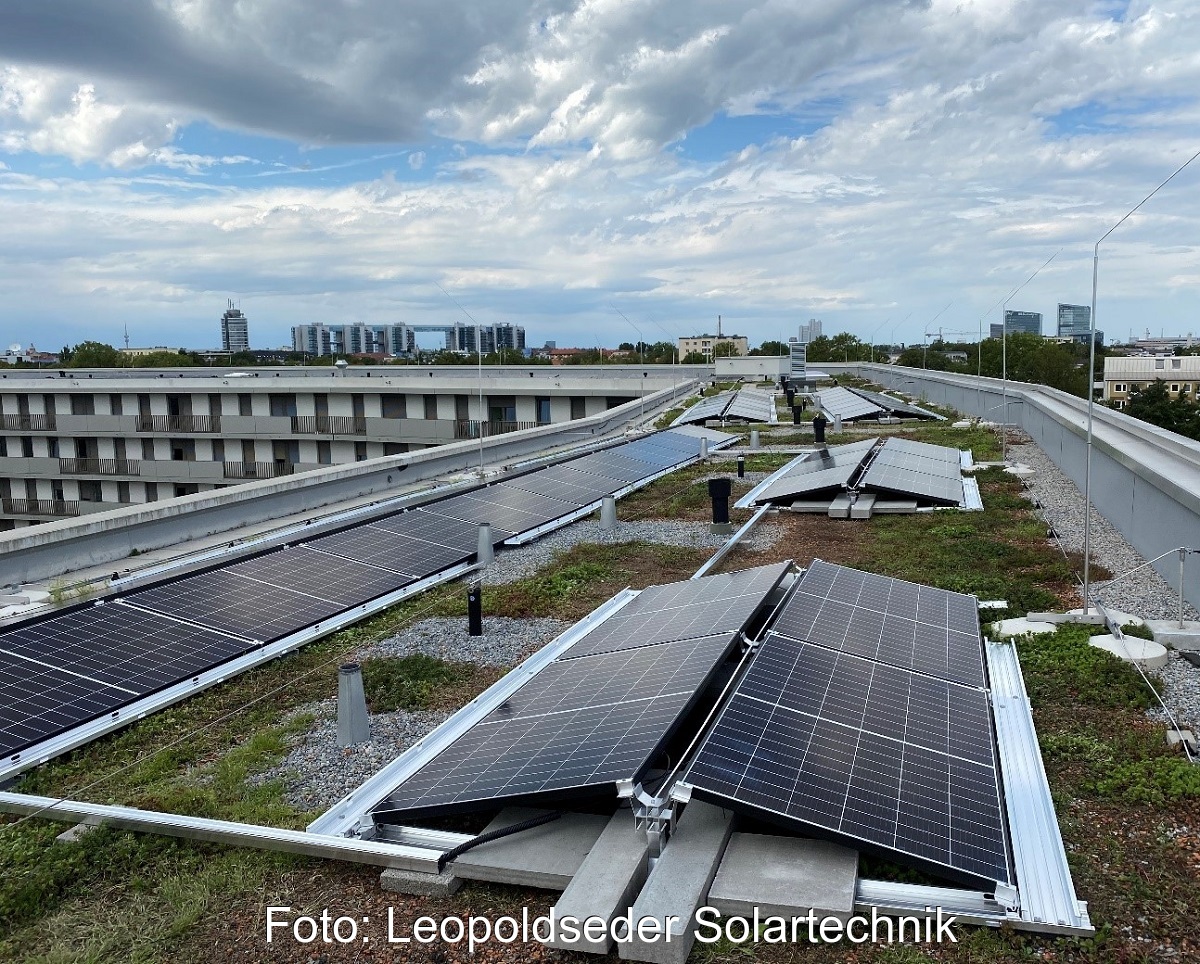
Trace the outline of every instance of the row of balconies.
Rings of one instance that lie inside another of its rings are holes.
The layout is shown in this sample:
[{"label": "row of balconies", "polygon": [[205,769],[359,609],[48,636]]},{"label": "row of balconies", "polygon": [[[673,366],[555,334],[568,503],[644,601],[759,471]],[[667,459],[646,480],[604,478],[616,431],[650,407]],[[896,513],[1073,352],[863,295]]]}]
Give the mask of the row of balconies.
[{"label": "row of balconies", "polygon": [[[218,434],[228,438],[267,437],[271,438],[324,436],[383,441],[410,441],[433,444],[470,436],[460,435],[460,426],[469,424],[455,419],[423,419],[341,416],[225,416],[119,415],[10,415],[0,415],[0,430],[12,433],[53,433],[70,436],[94,436],[127,437],[138,433],[177,436]],[[495,423],[502,426],[522,425],[526,423]]]}]

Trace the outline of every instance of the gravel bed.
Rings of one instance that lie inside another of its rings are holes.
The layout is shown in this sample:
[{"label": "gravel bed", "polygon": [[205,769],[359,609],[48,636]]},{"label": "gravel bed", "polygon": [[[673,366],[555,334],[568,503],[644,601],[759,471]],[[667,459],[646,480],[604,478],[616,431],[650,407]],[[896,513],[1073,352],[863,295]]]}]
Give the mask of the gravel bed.
[{"label": "gravel bed", "polygon": [[[729,537],[711,533],[706,523],[663,520],[621,521],[618,502],[618,521],[614,530],[602,531],[598,522],[590,519],[580,521],[542,537],[536,541],[516,549],[504,549],[497,552],[493,565],[483,573],[484,585],[494,585],[510,583],[530,576],[553,561],[555,555],[582,543],[608,544],[638,541],[691,548],[700,548],[714,551],[725,543]],[[782,537],[782,527],[765,521],[758,525],[742,543],[751,549],[759,550],[771,547]]]},{"label": "gravel bed", "polygon": [[[1080,491],[1034,443],[1009,445],[1009,461],[1024,463],[1036,473],[1026,480],[1029,494],[1041,504],[1039,514],[1056,529],[1063,544],[1069,549],[1082,551],[1084,531],[1083,498]],[[1178,590],[1150,567],[1115,582],[1093,582],[1093,596],[1107,606],[1148,619],[1170,619],[1178,616]],[[1117,576],[1147,562],[1124,538],[1119,531],[1092,507],[1091,512],[1092,556]],[[1185,618],[1200,618],[1195,609],[1185,603]]]},{"label": "gravel bed", "polygon": [[[1035,443],[1009,445],[1009,461],[1026,464],[1035,474],[1026,480],[1028,494],[1040,504],[1039,515],[1056,529],[1063,546],[1082,552],[1084,531],[1083,498],[1079,488],[1063,474]],[[1093,598],[1120,611],[1146,619],[1172,619],[1178,616],[1178,590],[1152,568],[1148,567],[1121,579],[1093,583]],[[1200,668],[1194,667],[1170,650],[1170,658],[1165,666],[1154,673],[1163,701],[1180,720],[1195,723],[1200,720]],[[1118,576],[1146,562],[1111,523],[1091,506],[1091,540],[1093,557]],[[1157,706],[1146,714],[1159,722],[1167,722],[1167,715]],[[1200,619],[1193,606],[1185,603],[1185,619]]]},{"label": "gravel bed", "polygon": [[284,797],[290,805],[305,811],[326,810],[393,760],[404,750],[426,735],[447,718],[447,712],[401,711],[370,716],[371,741],[342,749],[336,745],[336,698],[299,707],[295,715],[313,713],[316,721],[307,732],[295,739],[288,755],[275,766],[252,777],[248,782],[256,785],[278,779],[285,783]]},{"label": "gravel bed", "polygon": [[356,658],[405,656],[416,653],[451,662],[469,662],[486,666],[510,667],[566,630],[572,624],[549,618],[517,619],[505,617],[485,617],[483,621],[483,636],[469,637],[467,622],[464,618],[429,618],[408,627],[403,633],[371,644],[358,652]]}]

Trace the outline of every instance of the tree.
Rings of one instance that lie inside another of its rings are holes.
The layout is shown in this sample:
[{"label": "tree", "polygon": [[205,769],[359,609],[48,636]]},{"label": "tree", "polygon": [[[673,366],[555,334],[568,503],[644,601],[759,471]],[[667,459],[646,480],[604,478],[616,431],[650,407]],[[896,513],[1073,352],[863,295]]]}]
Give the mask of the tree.
[{"label": "tree", "polygon": [[693,351],[685,355],[682,360],[682,364],[705,364],[709,361],[703,353]]},{"label": "tree", "polygon": [[128,358],[110,345],[94,341],[86,341],[75,346],[68,353],[68,367],[75,368],[119,368]]},{"label": "tree", "polygon": [[618,350],[621,351],[633,352],[637,350],[633,343],[627,342],[623,342],[618,345]]},{"label": "tree", "polygon": [[788,345],[781,341],[775,340],[766,340],[757,348],[751,349],[749,353],[752,356],[766,356],[771,357],[786,356],[790,354],[790,349]]},{"label": "tree", "polygon": [[737,345],[733,342],[719,342],[713,348],[712,358],[725,357],[733,357],[737,355]]}]

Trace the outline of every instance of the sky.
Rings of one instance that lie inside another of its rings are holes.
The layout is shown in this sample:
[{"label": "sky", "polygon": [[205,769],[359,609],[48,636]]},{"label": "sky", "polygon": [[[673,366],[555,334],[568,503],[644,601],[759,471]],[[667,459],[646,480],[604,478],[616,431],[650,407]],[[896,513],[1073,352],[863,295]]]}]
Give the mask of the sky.
[{"label": "sky", "polygon": [[[215,347],[227,298],[247,312],[253,347],[285,345],[293,323],[522,323],[530,344],[608,345],[716,330],[785,341],[810,317],[867,341],[920,343],[928,331],[963,339],[1000,320],[1001,301],[1053,257],[1008,307],[1043,312],[1050,333],[1057,302],[1090,302],[1093,244],[1200,146],[1200,3],[1030,0],[490,0],[486,3],[404,0],[5,0],[0,22],[0,341],[51,349],[89,339],[136,345]],[[1110,340],[1200,330],[1200,159],[1101,245],[1097,321]]]}]

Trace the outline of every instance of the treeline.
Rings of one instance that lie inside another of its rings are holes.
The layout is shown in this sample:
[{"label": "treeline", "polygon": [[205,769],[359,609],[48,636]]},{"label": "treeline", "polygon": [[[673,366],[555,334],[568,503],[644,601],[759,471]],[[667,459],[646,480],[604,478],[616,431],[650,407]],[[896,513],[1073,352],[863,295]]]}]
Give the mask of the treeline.
[{"label": "treeline", "polygon": [[1180,394],[1177,398],[1172,398],[1164,381],[1160,379],[1145,388],[1132,391],[1126,404],[1122,411],[1129,415],[1190,438],[1200,440],[1200,405],[1193,395]]}]

